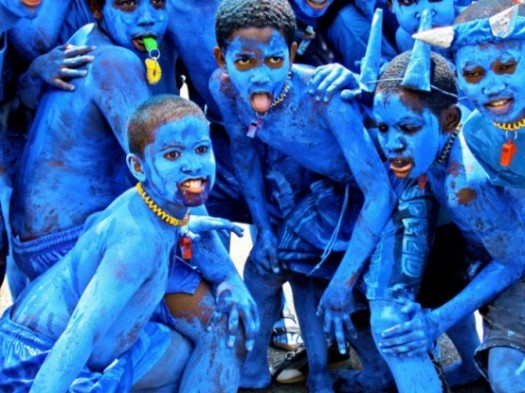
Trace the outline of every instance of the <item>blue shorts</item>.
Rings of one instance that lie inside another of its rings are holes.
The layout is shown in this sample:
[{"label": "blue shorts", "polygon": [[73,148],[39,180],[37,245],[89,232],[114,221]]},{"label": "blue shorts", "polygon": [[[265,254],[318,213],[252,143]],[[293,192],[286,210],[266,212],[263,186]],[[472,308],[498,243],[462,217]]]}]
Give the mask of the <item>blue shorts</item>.
[{"label": "blue shorts", "polygon": [[[170,329],[165,326],[150,322],[143,328],[134,346],[113,362],[101,372],[93,372],[87,366],[83,368],[68,390],[72,393],[89,392],[120,393],[129,391],[131,386],[156,365],[170,343],[171,335]],[[28,392],[37,373],[54,344],[54,340],[41,335],[22,325],[13,322],[10,317],[10,309],[7,309],[0,321],[0,392],[21,393]]]},{"label": "blue shorts", "polygon": [[59,261],[76,243],[83,229],[83,225],[58,232],[43,236],[36,239],[22,242],[18,236],[12,236],[11,242],[13,259],[21,272],[31,281],[35,279]]},{"label": "blue shorts", "polygon": [[488,356],[490,348],[499,347],[506,347],[515,349],[525,353],[525,278],[522,278],[508,288],[497,297],[484,306],[479,311],[483,318],[484,337],[483,341],[476,351],[475,360],[478,368],[487,379],[488,377]]},{"label": "blue shorts", "polygon": [[[297,204],[295,209],[287,216],[279,232],[279,260],[285,263],[289,270],[299,273],[326,279],[330,279],[337,268],[343,252],[346,250],[354,225],[363,203],[363,196],[360,190],[353,184],[344,184],[327,179],[323,179],[310,184],[311,192]],[[328,254],[327,258],[323,258],[324,254]],[[345,203],[345,194],[347,198]]]}]

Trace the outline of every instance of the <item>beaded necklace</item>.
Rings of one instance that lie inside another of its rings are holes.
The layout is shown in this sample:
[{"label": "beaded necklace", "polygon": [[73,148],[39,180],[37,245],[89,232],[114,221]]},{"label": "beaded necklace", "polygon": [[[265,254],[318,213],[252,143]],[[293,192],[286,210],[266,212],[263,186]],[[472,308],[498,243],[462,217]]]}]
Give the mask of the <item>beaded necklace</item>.
[{"label": "beaded necklace", "polygon": [[[290,83],[292,72],[291,74],[291,70],[288,74],[287,78],[279,96],[273,100],[270,106],[270,109],[280,104],[286,97],[290,89]],[[259,127],[261,127],[263,123],[263,119],[266,113],[262,116],[256,113],[256,119],[251,121],[247,131],[247,137],[254,138]]]},{"label": "beaded necklace", "polygon": [[[519,121],[511,123],[505,123],[493,122],[494,126],[504,131],[507,140],[502,146],[500,158],[500,165],[506,167],[510,166],[513,158],[517,151],[517,146],[514,142],[518,137],[518,130],[525,127],[525,117]],[[509,137],[511,132],[515,133],[514,134],[514,138]]]}]

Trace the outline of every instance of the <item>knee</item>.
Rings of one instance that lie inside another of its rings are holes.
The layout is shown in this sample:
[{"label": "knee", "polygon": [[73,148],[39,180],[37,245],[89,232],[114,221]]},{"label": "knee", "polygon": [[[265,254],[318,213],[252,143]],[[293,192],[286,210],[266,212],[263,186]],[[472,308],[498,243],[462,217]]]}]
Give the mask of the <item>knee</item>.
[{"label": "knee", "polygon": [[406,321],[406,317],[400,312],[402,305],[389,301],[370,301],[371,317],[371,328],[373,336],[376,341],[384,330],[402,322]]}]

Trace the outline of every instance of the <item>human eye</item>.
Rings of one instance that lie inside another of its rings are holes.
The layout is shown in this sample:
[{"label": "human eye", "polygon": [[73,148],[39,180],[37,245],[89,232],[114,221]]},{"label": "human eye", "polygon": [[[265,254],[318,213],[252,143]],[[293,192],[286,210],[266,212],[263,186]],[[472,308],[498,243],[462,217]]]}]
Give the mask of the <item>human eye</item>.
[{"label": "human eye", "polygon": [[116,0],[115,3],[116,7],[126,11],[132,10],[134,9],[136,5],[136,1],[134,0]]},{"label": "human eye", "polygon": [[380,123],[376,123],[376,128],[377,128],[379,132],[383,134],[388,132],[388,126],[386,124]]},{"label": "human eye", "polygon": [[416,4],[417,4],[417,0],[398,0],[398,4],[401,6],[410,6]]},{"label": "human eye", "polygon": [[239,56],[234,62],[235,67],[239,70],[245,70],[249,69],[253,66],[254,60],[248,56]]},{"label": "human eye", "polygon": [[282,66],[284,62],[284,57],[280,56],[271,56],[266,59],[266,64],[274,68],[278,68]]},{"label": "human eye", "polygon": [[514,60],[510,60],[506,62],[498,62],[495,66],[495,72],[499,74],[513,74],[516,69],[518,63]]},{"label": "human eye", "polygon": [[201,145],[196,148],[195,151],[198,154],[206,154],[208,152],[209,148],[207,145]]},{"label": "human eye", "polygon": [[151,0],[151,3],[155,8],[160,9],[165,8],[166,4],[166,0]]},{"label": "human eye", "polygon": [[170,151],[169,151],[164,154],[164,158],[171,161],[177,160],[180,156],[182,154],[178,151],[174,150]]},{"label": "human eye", "polygon": [[472,69],[463,69],[463,76],[467,83],[476,83],[482,79],[484,75],[484,69],[480,67],[476,67]]},{"label": "human eye", "polygon": [[405,134],[410,135],[411,135],[415,134],[422,129],[422,126],[420,125],[406,124],[402,124],[399,126],[399,130]]}]

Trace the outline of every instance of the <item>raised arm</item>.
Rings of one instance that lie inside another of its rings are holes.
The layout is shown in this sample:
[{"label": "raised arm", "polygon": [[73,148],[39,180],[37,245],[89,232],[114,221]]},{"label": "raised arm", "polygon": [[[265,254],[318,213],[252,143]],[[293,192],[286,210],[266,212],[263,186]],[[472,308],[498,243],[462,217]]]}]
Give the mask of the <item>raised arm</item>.
[{"label": "raised arm", "polygon": [[353,327],[351,323],[350,316],[353,307],[352,294],[354,287],[362,272],[366,262],[376,245],[382,230],[391,215],[396,199],[386,172],[381,162],[378,154],[363,124],[361,115],[357,103],[343,103],[340,97],[334,96],[331,101],[327,113],[331,128],[341,147],[354,177],[364,196],[364,203],[357,220],[347,249],[340,264],[323,295],[318,310],[319,314],[324,315],[324,327],[326,332],[334,332],[341,351],[344,352],[346,347],[344,329],[353,335]]}]

